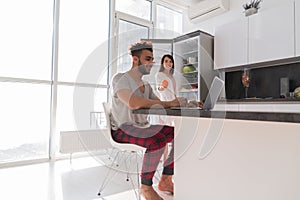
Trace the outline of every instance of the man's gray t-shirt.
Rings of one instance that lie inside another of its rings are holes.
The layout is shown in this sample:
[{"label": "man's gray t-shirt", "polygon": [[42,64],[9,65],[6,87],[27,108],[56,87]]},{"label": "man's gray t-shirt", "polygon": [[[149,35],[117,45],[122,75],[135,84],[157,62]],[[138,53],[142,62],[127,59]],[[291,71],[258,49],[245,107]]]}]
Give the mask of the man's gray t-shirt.
[{"label": "man's gray t-shirt", "polygon": [[136,114],[132,114],[132,112],[126,104],[125,104],[118,98],[117,93],[119,90],[124,89],[130,90],[135,96],[151,99],[157,98],[152,89],[149,83],[148,83],[144,81],[144,84],[145,88],[144,93],[141,92],[137,84],[133,78],[127,73],[117,73],[112,79],[112,106],[111,115],[112,129],[117,130],[122,124],[126,124],[133,125],[139,127],[146,128],[144,127],[149,127],[150,125],[147,119],[149,115]]}]

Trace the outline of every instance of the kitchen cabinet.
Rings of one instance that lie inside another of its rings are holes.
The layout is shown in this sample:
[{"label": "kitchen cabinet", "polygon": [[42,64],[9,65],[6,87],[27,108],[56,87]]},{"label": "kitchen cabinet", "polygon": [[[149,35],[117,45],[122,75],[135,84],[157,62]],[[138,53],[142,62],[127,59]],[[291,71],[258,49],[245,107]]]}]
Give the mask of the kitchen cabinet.
[{"label": "kitchen cabinet", "polygon": [[253,15],[249,16],[249,36],[248,34],[249,42],[249,63],[254,63],[291,57],[295,56],[294,47],[295,40],[294,33],[294,3],[288,1],[283,4],[278,5],[274,7],[266,9],[264,9],[263,5],[258,14]]},{"label": "kitchen cabinet", "polygon": [[296,56],[300,56],[300,0],[296,0],[295,3],[295,24],[296,46]]},{"label": "kitchen cabinet", "polygon": [[240,19],[225,25],[216,28],[214,42],[214,56],[215,60],[214,69],[219,69],[234,66],[242,65],[247,63],[247,41],[248,36],[247,33],[248,29],[247,24],[247,18],[242,18]]},{"label": "kitchen cabinet", "polygon": [[215,33],[215,49],[214,47],[215,62],[214,69],[220,69],[230,67],[238,66],[260,62],[286,58],[295,56],[295,37],[299,36],[300,40],[299,27],[298,32],[295,36],[294,4],[294,1],[287,1],[283,4],[277,4],[266,8],[262,5],[257,14],[242,18],[236,21],[217,27]]}]

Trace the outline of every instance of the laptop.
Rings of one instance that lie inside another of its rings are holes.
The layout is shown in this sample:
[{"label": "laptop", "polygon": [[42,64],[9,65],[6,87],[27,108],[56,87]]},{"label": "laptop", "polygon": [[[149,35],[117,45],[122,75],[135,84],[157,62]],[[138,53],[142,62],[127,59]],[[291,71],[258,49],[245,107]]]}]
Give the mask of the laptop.
[{"label": "laptop", "polygon": [[204,104],[202,108],[198,107],[172,107],[169,109],[188,109],[205,110],[209,110],[213,109],[224,86],[224,81],[219,78],[216,76],[215,76],[210,87],[208,94],[205,100]]}]

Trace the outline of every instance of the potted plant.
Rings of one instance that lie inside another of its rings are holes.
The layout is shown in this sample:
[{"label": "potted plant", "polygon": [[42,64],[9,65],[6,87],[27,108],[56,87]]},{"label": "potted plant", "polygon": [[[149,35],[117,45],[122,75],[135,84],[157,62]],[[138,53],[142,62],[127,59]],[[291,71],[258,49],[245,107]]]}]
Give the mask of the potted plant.
[{"label": "potted plant", "polygon": [[251,15],[257,13],[259,8],[260,8],[259,6],[262,0],[251,0],[250,2],[243,4],[243,6],[245,14],[246,17]]}]

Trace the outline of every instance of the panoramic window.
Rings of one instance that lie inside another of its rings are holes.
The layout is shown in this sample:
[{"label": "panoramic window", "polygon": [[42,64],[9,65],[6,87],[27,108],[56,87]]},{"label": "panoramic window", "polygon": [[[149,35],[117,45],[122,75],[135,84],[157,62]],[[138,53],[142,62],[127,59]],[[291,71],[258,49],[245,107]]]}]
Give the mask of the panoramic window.
[{"label": "panoramic window", "polygon": [[[54,0],[48,0],[42,1],[36,0],[1,1],[0,14],[2,20],[1,25],[0,51],[2,56],[0,62],[0,89],[2,93],[0,103],[0,116],[1,122],[0,132],[5,134],[0,135],[0,163],[49,158],[49,137],[59,137],[60,130],[73,130],[78,127],[74,124],[74,105],[77,101],[73,95],[77,88],[85,88],[81,91],[83,95],[90,94],[88,101],[93,103],[84,112],[85,119],[80,126],[85,129],[91,128],[91,123],[98,123],[98,121],[91,121],[91,113],[97,113],[101,111],[101,102],[107,101],[108,49],[109,9],[109,1],[93,0],[86,2],[75,0],[69,0],[59,1],[60,17],[54,8]],[[56,24],[52,21],[55,14],[59,20],[59,41],[56,47],[58,38],[53,37]],[[58,60],[52,55],[53,47],[58,50]],[[54,133],[50,134],[53,126],[54,120],[57,125]],[[58,146],[59,140],[52,140],[57,142],[54,146]],[[58,66],[54,65],[57,61]]]},{"label": "panoramic window", "polygon": [[43,1],[37,0],[30,0],[26,1],[20,0],[15,0],[13,1],[1,1],[0,6],[1,27],[0,48],[1,57],[0,62],[0,76],[10,77],[14,77],[30,79],[50,80],[51,76],[51,65],[52,43],[53,5],[53,0],[47,0]]},{"label": "panoramic window", "polygon": [[116,4],[116,10],[124,13],[128,14],[147,20],[151,20],[151,2],[146,0],[115,0]]},{"label": "panoramic window", "polygon": [[0,118],[1,122],[0,131],[0,163],[21,161],[40,158],[47,158],[48,154],[50,119],[51,81],[52,40],[53,20],[53,0],[30,0],[26,1],[20,0],[13,1],[1,1],[0,11],[1,23],[0,51],[1,55],[0,64],[0,89],[1,93],[0,108]]},{"label": "panoramic window", "polygon": [[[93,114],[102,113],[102,102],[107,102],[108,60],[109,8],[109,0],[95,0],[87,1],[75,0],[65,0],[60,2],[59,50],[58,61],[58,77],[56,129],[55,136],[58,138],[55,140],[59,142],[59,136],[61,131],[68,131],[87,130],[101,127],[96,120]],[[55,150],[58,152],[59,148]]]},{"label": "panoramic window", "polygon": [[[96,84],[99,83],[98,80],[92,79],[89,77],[96,73],[95,70],[99,70],[98,73],[104,73],[102,69],[107,69],[107,60],[108,56],[107,53],[108,41],[109,19],[109,0],[95,0],[85,1],[77,0],[65,0],[60,2],[59,35],[58,76],[58,80],[65,82],[80,82]],[[105,78],[101,84],[107,84],[106,80]],[[97,56],[99,60],[90,60]],[[86,73],[86,77],[80,76],[82,73]],[[89,62],[95,62],[93,63],[87,63]]]},{"label": "panoramic window", "polygon": [[183,18],[182,13],[173,10],[160,5],[157,5],[156,24],[156,38],[165,38],[169,39],[178,36],[182,34],[182,22]]},{"label": "panoramic window", "polygon": [[[0,163],[26,161],[37,159],[49,159],[49,155],[59,155],[59,137],[61,131],[71,131],[96,129],[103,126],[102,113],[102,102],[107,101],[109,92],[108,88],[109,76],[118,71],[127,71],[131,65],[131,59],[127,52],[130,44],[140,39],[148,39],[154,37],[152,17],[152,0],[115,0],[116,18],[116,24],[111,25],[108,23],[115,20],[109,19],[110,11],[110,0],[65,0],[61,1],[47,0],[42,1],[38,0],[16,0],[1,2],[0,10],[1,24],[0,51],[1,55],[0,66],[0,89],[1,93],[0,108],[1,131],[0,140]],[[182,33],[182,14],[161,6],[157,6],[157,26],[160,30],[156,32],[156,38],[163,38],[172,37]],[[109,38],[109,34],[118,36],[116,40]],[[50,144],[50,141],[55,141],[55,144]],[[109,32],[111,26],[112,33]]]},{"label": "panoramic window", "polygon": [[118,71],[121,72],[126,71],[131,68],[131,58],[128,53],[129,45],[141,39],[145,39],[149,38],[149,28],[141,25],[130,22],[124,20],[120,20],[119,23],[118,45]]}]

